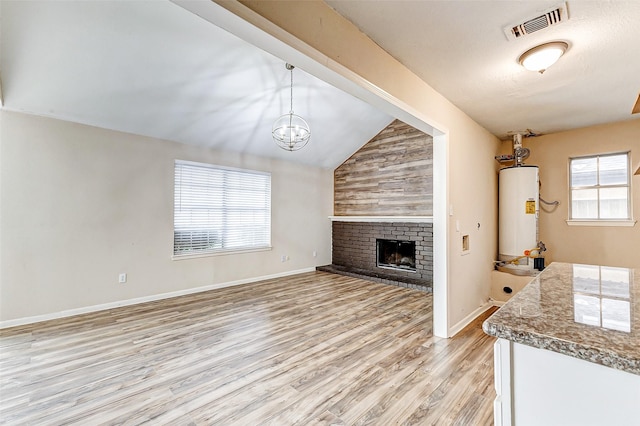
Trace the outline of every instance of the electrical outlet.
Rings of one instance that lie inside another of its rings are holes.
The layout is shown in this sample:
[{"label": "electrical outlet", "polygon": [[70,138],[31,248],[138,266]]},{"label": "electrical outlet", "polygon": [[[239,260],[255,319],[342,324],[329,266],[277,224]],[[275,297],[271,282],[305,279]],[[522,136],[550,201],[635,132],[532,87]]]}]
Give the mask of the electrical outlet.
[{"label": "electrical outlet", "polygon": [[126,283],[127,281],[127,274],[125,273],[120,273],[118,278],[118,282],[121,283]]},{"label": "electrical outlet", "polygon": [[285,262],[287,260],[287,256],[286,255],[282,255],[281,258],[281,262]]},{"label": "electrical outlet", "polygon": [[317,257],[317,251],[314,250],[312,253],[313,257]]}]

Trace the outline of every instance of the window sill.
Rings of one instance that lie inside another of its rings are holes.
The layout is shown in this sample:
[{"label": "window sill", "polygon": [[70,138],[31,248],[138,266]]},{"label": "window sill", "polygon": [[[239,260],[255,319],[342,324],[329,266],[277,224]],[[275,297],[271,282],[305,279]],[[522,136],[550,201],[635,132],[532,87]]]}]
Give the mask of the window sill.
[{"label": "window sill", "polygon": [[223,251],[215,252],[211,252],[192,254],[176,255],[172,255],[171,259],[175,261],[207,257],[220,256],[238,254],[257,252],[268,251],[272,250],[271,246],[267,247],[257,248],[252,249],[234,250]]},{"label": "window sill", "polygon": [[569,226],[581,226],[604,227],[633,227],[637,221],[634,220],[565,220]]}]

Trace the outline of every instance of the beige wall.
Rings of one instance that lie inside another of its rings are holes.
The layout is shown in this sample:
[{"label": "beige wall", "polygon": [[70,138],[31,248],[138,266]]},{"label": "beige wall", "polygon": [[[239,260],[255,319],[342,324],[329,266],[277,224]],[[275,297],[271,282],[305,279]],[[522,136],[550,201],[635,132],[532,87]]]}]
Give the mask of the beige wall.
[{"label": "beige wall", "polygon": [[[499,141],[492,135],[386,52],[322,1],[244,1],[239,2],[219,1],[219,4],[284,42],[302,49],[343,75],[351,74],[351,80],[362,79],[377,91],[396,100],[396,105],[402,104],[413,115],[447,133],[448,138],[449,160],[447,174],[449,182],[447,198],[451,214],[448,218],[448,291],[447,334],[454,333],[482,309],[489,297],[493,264],[497,251],[497,180],[494,157],[499,149]],[[461,253],[461,239],[464,234],[470,235],[471,250],[466,256]],[[438,273],[434,271],[436,288]],[[434,251],[439,242],[434,241]],[[436,332],[442,335],[438,325]]]},{"label": "beige wall", "polygon": [[[597,227],[571,226],[567,225],[569,196],[568,185],[568,162],[570,157],[607,153],[631,151],[632,173],[640,166],[640,119],[591,127],[530,138],[525,138],[523,144],[532,151],[525,163],[539,166],[541,185],[540,195],[547,201],[560,200],[558,208],[550,212],[541,211],[539,224],[541,240],[546,244],[548,250],[545,254],[546,262],[555,261],[594,264],[640,268],[640,223],[636,223],[634,227]],[[638,219],[640,215],[640,176],[631,176],[634,219]],[[509,152],[511,143],[503,142],[503,152]],[[544,209],[549,210],[548,206],[541,205]]]},{"label": "beige wall", "polygon": [[[0,321],[14,320],[139,298],[295,271],[330,263],[330,223],[327,217],[332,214],[333,192],[333,171],[226,152],[222,152],[56,120],[1,110],[0,151],[0,229]],[[175,158],[272,172],[272,250],[268,251],[175,261],[171,261],[173,237],[173,167]],[[117,280],[120,272],[128,273],[128,283],[119,285]],[[289,255],[290,261],[281,263],[280,255]]]}]

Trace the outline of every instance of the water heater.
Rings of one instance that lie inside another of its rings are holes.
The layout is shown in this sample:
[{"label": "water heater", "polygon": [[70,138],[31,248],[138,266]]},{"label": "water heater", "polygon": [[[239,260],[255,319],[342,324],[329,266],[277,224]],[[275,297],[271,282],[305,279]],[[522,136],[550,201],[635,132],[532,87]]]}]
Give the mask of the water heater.
[{"label": "water heater", "polygon": [[[539,170],[537,166],[521,165],[501,169],[499,173],[499,260],[508,261],[524,255],[524,251],[536,248],[538,239],[539,191]],[[533,260],[526,257],[517,262],[520,265],[532,266]]]}]

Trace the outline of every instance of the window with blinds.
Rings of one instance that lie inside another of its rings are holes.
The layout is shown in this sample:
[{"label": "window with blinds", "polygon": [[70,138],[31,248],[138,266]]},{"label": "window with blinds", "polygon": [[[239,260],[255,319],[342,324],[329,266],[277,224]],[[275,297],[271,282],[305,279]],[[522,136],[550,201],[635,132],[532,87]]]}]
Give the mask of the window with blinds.
[{"label": "window with blinds", "polygon": [[174,256],[187,256],[270,248],[271,174],[262,172],[228,168],[205,164],[176,160],[175,165],[174,220]]},{"label": "window with blinds", "polygon": [[630,200],[630,192],[629,153],[617,153],[619,154],[600,155],[570,159],[570,194],[571,200],[570,219],[577,220],[598,220],[631,219]]}]

